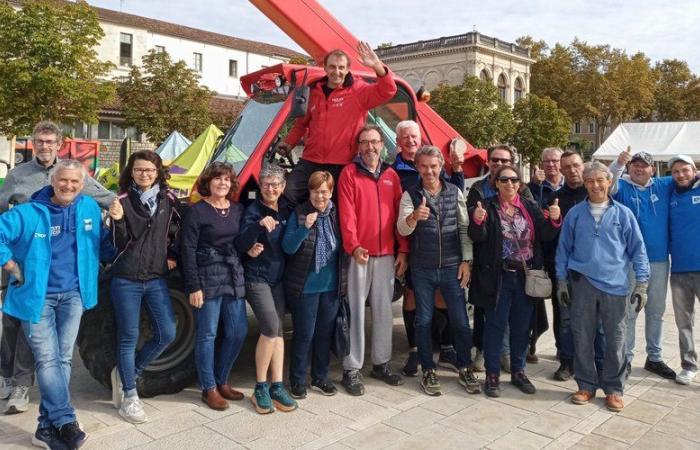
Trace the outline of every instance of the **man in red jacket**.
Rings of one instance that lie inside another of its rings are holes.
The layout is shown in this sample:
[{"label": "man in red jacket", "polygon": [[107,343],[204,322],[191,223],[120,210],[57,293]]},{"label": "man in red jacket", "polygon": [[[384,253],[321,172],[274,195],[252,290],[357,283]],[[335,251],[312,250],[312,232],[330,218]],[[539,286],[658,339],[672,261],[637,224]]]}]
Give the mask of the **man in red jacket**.
[{"label": "man in red jacket", "polygon": [[368,125],[361,129],[357,140],[359,151],[353,162],[342,170],[338,184],[338,192],[341,233],[345,252],[352,255],[348,272],[348,298],[350,310],[350,354],[344,359],[342,384],[349,394],[358,396],[365,394],[360,373],[364,359],[364,326],[365,304],[368,299],[372,312],[372,340],[371,347],[373,367],[370,375],[392,385],[399,385],[403,383],[402,377],[392,372],[391,367],[393,317],[391,305],[395,274],[401,276],[407,268],[408,241],[398,234],[396,227],[402,191],[399,176],[390,166],[381,162],[380,155],[383,149],[383,143],[378,126]]},{"label": "man in red jacket", "polygon": [[302,203],[308,194],[307,182],[309,177],[314,171],[323,170],[330,171],[335,180],[344,166],[351,162],[357,151],[354,140],[360,128],[365,124],[368,111],[390,100],[398,89],[389,70],[366,42],[359,42],[357,50],[362,64],[373,69],[377,77],[376,83],[367,83],[359,77],[354,78],[350,71],[350,58],[343,50],[334,50],[327,54],[324,60],[324,69],[327,76],[312,85],[307,114],[296,120],[292,129],[284,141],[278,145],[278,152],[287,153],[303,138],[305,142],[304,150],[301,158],[287,180],[285,196],[292,206]]}]

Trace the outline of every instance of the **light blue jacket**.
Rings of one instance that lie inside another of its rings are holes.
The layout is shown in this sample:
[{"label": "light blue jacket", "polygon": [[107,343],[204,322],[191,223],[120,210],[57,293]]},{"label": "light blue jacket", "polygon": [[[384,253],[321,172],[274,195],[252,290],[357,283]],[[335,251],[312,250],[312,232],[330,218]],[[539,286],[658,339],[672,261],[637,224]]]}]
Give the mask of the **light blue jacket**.
[{"label": "light blue jacket", "polygon": [[649,262],[639,226],[632,212],[619,202],[610,199],[610,204],[597,225],[590,211],[590,201],[580,202],[568,212],[561,227],[556,256],[556,275],[558,280],[567,280],[569,269],[583,274],[597,289],[612,295],[625,296],[629,293],[627,269],[631,262],[637,281],[647,282],[649,277]]},{"label": "light blue jacket", "polygon": [[[23,272],[25,281],[21,287],[13,285],[14,277],[10,277],[7,294],[3,303],[3,312],[18,319],[35,323],[39,322],[47,291],[49,268],[51,261],[51,222],[49,210],[42,204],[33,201],[15,207],[0,215],[0,266],[12,259],[18,263]],[[97,302],[99,263],[101,245],[105,245],[105,251],[109,250],[109,233],[102,225],[100,207],[91,197],[79,195],[75,201],[77,251],[80,292],[85,310],[93,308]]]}]

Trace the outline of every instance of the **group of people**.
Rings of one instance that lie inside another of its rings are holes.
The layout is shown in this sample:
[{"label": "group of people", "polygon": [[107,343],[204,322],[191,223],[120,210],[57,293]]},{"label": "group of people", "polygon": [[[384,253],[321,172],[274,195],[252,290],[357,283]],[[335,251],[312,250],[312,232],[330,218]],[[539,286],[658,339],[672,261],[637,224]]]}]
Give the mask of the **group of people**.
[{"label": "group of people", "polygon": [[[341,385],[351,395],[364,395],[365,323],[366,306],[371,307],[371,376],[395,387],[422,370],[420,388],[428,395],[442,394],[437,365],[453,369],[466,393],[500,396],[500,370],[510,371],[512,384],[528,395],[537,391],[525,372],[526,362],[537,362],[536,340],[548,326],[543,301],[526,289],[534,270],[546,270],[553,284],[554,332],[560,366],[554,376],[561,381],[575,377],[579,389],[571,400],[585,405],[602,388],[608,409],[619,412],[633,355],[635,320],[645,304],[646,370],[687,385],[698,373],[693,334],[694,302],[700,295],[700,258],[689,243],[700,229],[700,180],[693,160],[680,154],[668,162],[672,177],[655,178],[651,155],[626,151],[609,167],[597,162],[584,163],[579,154],[549,147],[542,152],[543,171],[538,169],[527,186],[516,164],[517,152],[506,144],[488,149],[488,175],[465,192],[462,154],[423,144],[420,125],[407,119],[396,126],[397,155],[391,166],[382,160],[384,145],[381,128],[365,123],[368,110],[390,99],[397,90],[391,74],[365,42],[357,48],[361,62],[376,71],[377,83],[352,78],[348,54],[332,51],[323,62],[327,76],[312,87],[307,116],[298,119],[279,151],[288,152],[305,136],[304,154],[290,175],[273,164],[263,166],[258,176],[259,195],[246,207],[236,201],[239,185],[234,168],[225,162],[211,162],[195,183],[201,200],[185,208],[168,189],[168,173],[157,153],[142,150],[131,154],[119,180],[119,195],[108,192],[87,176],[81,162],[57,159],[61,130],[51,122],[40,122],[33,131],[35,159],[9,172],[0,196],[0,263],[10,279],[3,306],[0,398],[8,398],[8,413],[27,411],[29,387],[36,372],[41,399],[34,443],[47,448],[79,448],[88,437],[77,420],[69,392],[71,360],[82,311],[96,306],[99,260],[111,263],[111,296],[117,332],[117,363],[111,375],[113,405],[127,422],[141,423],[148,420],[138,394],[139,377],[176,337],[176,323],[166,281],[172,269],[181,271],[195,320],[195,361],[202,402],[219,411],[246,396],[231,386],[230,375],[248,332],[246,301],[255,315],[260,332],[255,349],[256,383],[250,400],[258,414],[295,410],[310,388],[328,397],[338,392],[328,373],[339,311],[345,306],[349,316]],[[669,271],[682,361],[678,375],[661,359],[662,325]],[[409,345],[408,358],[400,374],[391,367],[393,326],[392,301],[395,281],[404,284],[403,318]],[[288,385],[284,385],[284,313],[291,312],[293,328]],[[154,332],[137,351],[142,306]],[[467,293],[474,310],[473,328],[467,313]],[[433,338],[439,341],[440,356],[434,361]],[[483,386],[476,373],[486,371]]]}]

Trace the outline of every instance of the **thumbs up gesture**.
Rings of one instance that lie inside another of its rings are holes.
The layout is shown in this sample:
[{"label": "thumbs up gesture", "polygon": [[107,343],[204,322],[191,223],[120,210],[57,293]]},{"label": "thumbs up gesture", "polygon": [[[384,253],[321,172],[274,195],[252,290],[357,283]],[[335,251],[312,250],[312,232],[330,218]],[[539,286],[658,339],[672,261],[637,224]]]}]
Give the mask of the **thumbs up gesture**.
[{"label": "thumbs up gesture", "polygon": [[630,162],[632,158],[631,148],[632,147],[628,145],[626,149],[622,152],[619,155],[617,160],[618,164],[618,165],[623,166]]},{"label": "thumbs up gesture", "polygon": [[414,209],[413,213],[413,218],[417,221],[423,221],[428,219],[430,214],[430,209],[426,205],[426,199],[427,198],[423,197],[420,205]]},{"label": "thumbs up gesture", "polygon": [[533,181],[537,184],[541,184],[545,179],[545,174],[544,170],[540,167],[536,166],[532,176]]},{"label": "thumbs up gesture", "polygon": [[479,201],[473,213],[473,218],[475,222],[482,223],[486,216],[486,211],[482,206],[481,202]]},{"label": "thumbs up gesture", "polygon": [[560,218],[561,217],[561,213],[559,205],[559,199],[555,198],[553,203],[549,208],[548,207],[550,220],[554,221],[552,222],[557,222]]}]

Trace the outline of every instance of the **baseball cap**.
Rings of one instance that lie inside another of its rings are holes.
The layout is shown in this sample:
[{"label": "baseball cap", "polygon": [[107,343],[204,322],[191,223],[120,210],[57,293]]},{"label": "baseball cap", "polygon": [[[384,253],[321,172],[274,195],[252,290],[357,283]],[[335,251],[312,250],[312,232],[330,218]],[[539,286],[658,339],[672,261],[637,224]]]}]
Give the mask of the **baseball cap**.
[{"label": "baseball cap", "polygon": [[639,152],[635,154],[631,158],[630,162],[632,163],[636,161],[642,161],[646,163],[648,165],[653,165],[654,161],[652,155],[646,152]]},{"label": "baseball cap", "polygon": [[692,165],[695,169],[695,163],[691,157],[687,155],[684,155],[680,154],[682,155],[677,155],[670,158],[668,162],[668,167],[670,168],[677,162],[683,162]]}]

